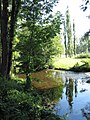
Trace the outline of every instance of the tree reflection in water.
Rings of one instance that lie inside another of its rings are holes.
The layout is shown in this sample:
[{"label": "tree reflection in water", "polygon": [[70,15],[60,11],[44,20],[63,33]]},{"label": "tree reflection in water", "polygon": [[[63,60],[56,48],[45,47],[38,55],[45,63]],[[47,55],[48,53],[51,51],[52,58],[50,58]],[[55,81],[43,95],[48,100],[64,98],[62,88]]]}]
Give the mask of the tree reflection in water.
[{"label": "tree reflection in water", "polygon": [[77,92],[78,94],[77,87],[77,80],[75,80],[75,97],[77,97]]},{"label": "tree reflection in water", "polygon": [[66,84],[65,82],[66,88],[66,97],[68,101],[70,107],[70,111],[72,108],[73,96],[73,87],[74,89],[73,80],[71,79],[66,79]]},{"label": "tree reflection in water", "polygon": [[[87,83],[88,78],[90,81],[90,76],[88,76],[84,73],[77,73],[71,72],[67,71],[69,72],[63,72],[63,70],[60,74],[60,76],[64,82],[64,86],[63,90],[62,97],[57,104],[56,104],[54,109],[56,110],[56,114],[61,116],[62,117],[66,119],[64,120],[90,120],[90,84]],[[86,104],[89,103],[88,105]]]}]

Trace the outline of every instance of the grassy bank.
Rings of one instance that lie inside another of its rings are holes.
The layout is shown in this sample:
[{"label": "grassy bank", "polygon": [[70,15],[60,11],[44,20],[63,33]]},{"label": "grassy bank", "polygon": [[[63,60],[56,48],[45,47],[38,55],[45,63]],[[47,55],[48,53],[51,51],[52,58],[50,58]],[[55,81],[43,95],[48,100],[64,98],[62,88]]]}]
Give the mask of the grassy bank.
[{"label": "grassy bank", "polygon": [[81,71],[90,71],[90,59],[88,58],[55,58],[54,61],[53,65],[55,69],[62,69],[67,70],[78,71],[76,72]]}]

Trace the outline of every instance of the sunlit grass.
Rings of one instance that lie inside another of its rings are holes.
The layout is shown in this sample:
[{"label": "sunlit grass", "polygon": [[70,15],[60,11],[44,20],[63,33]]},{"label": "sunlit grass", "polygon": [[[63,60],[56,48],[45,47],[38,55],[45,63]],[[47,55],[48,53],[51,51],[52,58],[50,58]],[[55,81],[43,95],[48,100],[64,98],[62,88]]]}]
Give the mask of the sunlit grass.
[{"label": "sunlit grass", "polygon": [[71,58],[56,58],[55,57],[54,62],[53,64],[54,68],[61,69],[66,69],[67,70],[71,68],[76,64],[79,63],[77,64],[82,65],[84,63],[81,61],[85,60],[89,60],[84,58],[83,59],[79,59]]}]

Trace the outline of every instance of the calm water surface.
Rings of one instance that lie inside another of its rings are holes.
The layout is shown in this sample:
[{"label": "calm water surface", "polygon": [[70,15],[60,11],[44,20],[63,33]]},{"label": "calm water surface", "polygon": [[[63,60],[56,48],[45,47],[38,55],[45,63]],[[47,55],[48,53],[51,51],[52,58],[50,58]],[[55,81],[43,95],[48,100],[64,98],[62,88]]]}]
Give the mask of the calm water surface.
[{"label": "calm water surface", "polygon": [[84,73],[76,73],[68,71],[61,71],[59,72],[53,72],[53,74],[55,77],[59,77],[63,80],[64,84],[63,93],[62,92],[62,97],[60,98],[59,99],[54,108],[56,114],[63,117],[66,120],[90,120],[90,86],[89,79],[90,81],[90,76],[89,76]]},{"label": "calm water surface", "polygon": [[45,101],[47,99],[45,98],[50,98],[50,100],[55,100],[57,97],[56,103],[54,108],[55,112],[55,114],[59,115],[61,117],[65,119],[63,120],[90,120],[90,74],[88,75],[84,73],[78,73],[67,71],[59,71],[47,70],[43,70],[45,71],[38,72],[35,74],[33,75],[37,77],[36,78],[44,79],[46,75],[47,76],[50,76],[50,79],[48,79],[46,78],[47,81],[50,81],[54,79],[54,80],[58,81],[59,79],[63,79],[62,80],[64,84],[63,90],[61,90],[62,91],[64,92],[60,93],[60,87],[58,89],[54,89],[54,88],[49,91],[50,90],[46,90],[45,93],[41,90],[39,91],[41,92],[45,95],[42,96],[46,96],[44,98]]}]

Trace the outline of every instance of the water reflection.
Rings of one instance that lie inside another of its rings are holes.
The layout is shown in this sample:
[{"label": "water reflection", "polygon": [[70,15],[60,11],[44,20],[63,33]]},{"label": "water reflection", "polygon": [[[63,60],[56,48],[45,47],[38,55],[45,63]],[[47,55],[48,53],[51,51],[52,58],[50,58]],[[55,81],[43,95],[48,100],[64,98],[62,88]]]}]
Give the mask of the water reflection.
[{"label": "water reflection", "polygon": [[[43,104],[46,104],[47,108],[49,105],[46,103],[52,103],[52,101],[56,102],[55,107],[54,106],[55,113],[64,118],[64,120],[90,120],[90,76],[89,76],[84,73],[78,73],[67,71],[58,71],[49,70],[45,71],[37,72],[38,73],[34,74],[34,77],[38,78],[39,77],[42,81],[38,82],[40,81],[36,82],[39,83],[37,88],[41,88],[40,90],[38,89],[39,93],[42,96],[43,100]],[[63,89],[61,86],[57,87],[56,87],[57,85],[55,81],[61,81],[62,78],[62,80],[64,85]],[[53,79],[55,83],[51,84],[51,82]],[[45,85],[47,88],[51,88],[53,89],[46,89]],[[54,88],[50,87],[50,86],[54,86]]]},{"label": "water reflection", "polygon": [[[65,120],[90,120],[90,116],[89,118],[90,113],[90,111],[89,111],[89,115],[86,114],[87,113],[86,108],[87,110],[87,107],[85,107],[88,102],[90,103],[90,84],[87,83],[87,78],[90,79],[90,78],[83,73],[79,73],[67,72],[61,71],[60,76],[64,82],[64,87],[62,97],[57,103],[54,109],[55,109],[56,113],[57,114],[65,118]],[[89,103],[88,108],[90,110],[90,105]]]},{"label": "water reflection", "polygon": [[77,81],[75,81],[75,96],[76,98],[78,93],[77,88]]},{"label": "water reflection", "polygon": [[73,96],[73,80],[71,79],[66,79],[65,88],[66,86],[66,98],[69,104],[71,110],[72,108]]},{"label": "water reflection", "polygon": [[63,97],[62,96],[62,87],[59,86],[59,87],[48,89],[36,89],[36,90],[41,97],[42,99],[42,104],[47,107],[50,106],[48,107],[53,107],[58,100],[59,102],[59,98]]}]

